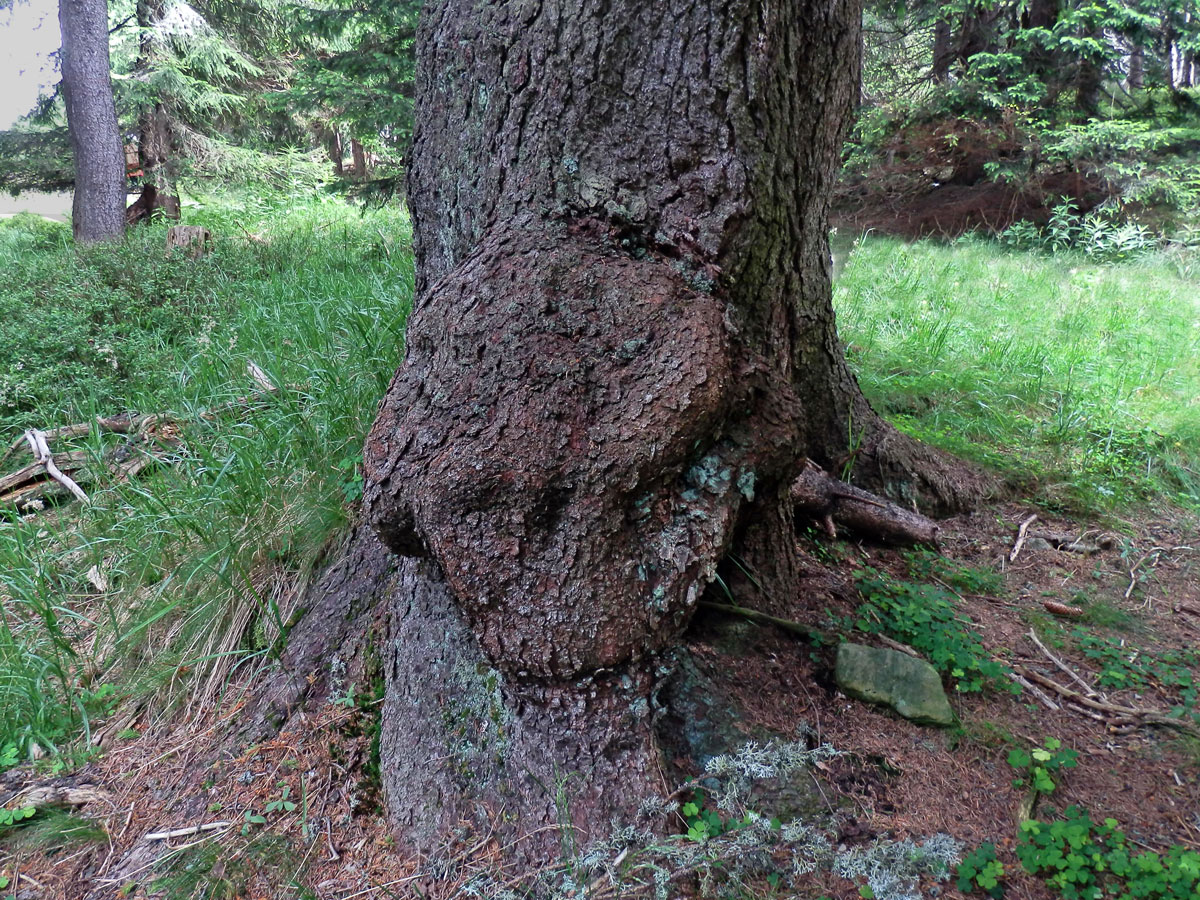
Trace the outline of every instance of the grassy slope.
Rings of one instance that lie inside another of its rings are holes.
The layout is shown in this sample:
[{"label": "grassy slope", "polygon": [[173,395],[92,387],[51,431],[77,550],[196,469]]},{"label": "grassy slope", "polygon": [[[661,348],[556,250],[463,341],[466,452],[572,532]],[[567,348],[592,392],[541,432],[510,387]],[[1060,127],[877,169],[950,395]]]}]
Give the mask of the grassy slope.
[{"label": "grassy slope", "polygon": [[[204,260],[164,259],[162,229],[138,230],[123,246],[76,252],[61,229],[21,220],[0,228],[0,267],[8,276],[0,297],[0,439],[7,445],[25,426],[49,427],[128,410],[167,413],[181,424],[185,443],[174,465],[127,484],[112,482],[94,491],[90,509],[22,518],[0,512],[0,749],[15,744],[22,755],[35,743],[46,749],[70,738],[120,690],[147,690],[194,669],[211,693],[234,662],[266,652],[287,622],[290,585],[311,566],[328,539],[344,522],[356,488],[358,449],[398,357],[412,289],[406,218],[392,209],[364,214],[340,202],[258,205],[253,213],[216,201],[193,212],[191,221],[212,226],[219,236],[215,253]],[[294,386],[260,408],[238,410],[205,422],[197,414],[252,392],[246,362],[260,365],[276,384]],[[266,245],[243,239],[237,222],[264,232]],[[114,652],[131,663],[118,674],[105,669]],[[102,593],[85,576],[94,565],[108,586]],[[96,435],[81,444],[100,449]]]},{"label": "grassy slope", "polygon": [[964,240],[948,245],[867,237],[855,250],[837,287],[838,325],[865,391],[880,410],[914,435],[1010,473],[1049,504],[1111,508],[1154,497],[1195,505],[1200,501],[1200,311],[1194,260],[1157,255],[1124,264],[1103,265],[1070,255],[1047,257],[1006,250],[991,242]]}]

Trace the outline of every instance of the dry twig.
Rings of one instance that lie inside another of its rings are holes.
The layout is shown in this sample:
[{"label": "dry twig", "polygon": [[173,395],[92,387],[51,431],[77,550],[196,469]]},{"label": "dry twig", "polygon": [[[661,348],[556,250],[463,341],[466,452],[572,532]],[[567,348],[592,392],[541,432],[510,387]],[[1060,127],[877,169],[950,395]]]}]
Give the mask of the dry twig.
[{"label": "dry twig", "polygon": [[1036,514],[1033,514],[1020,523],[1017,536],[1008,558],[1010,563],[1015,562],[1023,547],[1027,538],[1027,533],[1029,528],[1038,518]]}]

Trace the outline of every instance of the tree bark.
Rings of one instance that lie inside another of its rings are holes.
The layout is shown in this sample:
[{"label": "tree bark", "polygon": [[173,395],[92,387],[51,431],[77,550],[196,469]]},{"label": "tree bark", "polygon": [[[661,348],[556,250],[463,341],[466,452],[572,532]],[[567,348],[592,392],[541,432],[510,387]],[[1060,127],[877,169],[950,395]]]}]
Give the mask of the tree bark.
[{"label": "tree bark", "polygon": [[356,139],[351,139],[351,148],[353,164],[353,172],[355,177],[361,179],[366,177],[367,173],[367,157],[363,145]]},{"label": "tree bark", "polygon": [[62,39],[61,63],[63,91],[69,130],[76,165],[72,220],[74,236],[79,242],[92,243],[121,237],[125,226],[125,171],[124,154],[117,125],[110,74],[107,9],[106,0],[59,0],[59,17]]},{"label": "tree bark", "polygon": [[806,455],[820,461],[847,455],[849,434],[870,436],[874,455],[888,436],[850,376],[834,327],[827,240],[828,199],[857,85],[860,11],[857,0],[827,2],[571,0],[442,1],[426,5],[419,37],[416,125],[408,183],[418,273],[406,356],[381,405],[364,455],[366,515],[387,546],[407,559],[392,604],[392,633],[382,750],[387,806],[408,842],[427,849],[461,822],[499,831],[525,860],[552,857],[568,842],[596,839],[662,786],[652,721],[660,669],[722,559],[732,552],[756,580],[759,608],[792,604],[800,585],[789,490]]},{"label": "tree bark", "polygon": [[931,72],[932,79],[937,82],[946,82],[949,78],[951,67],[955,59],[954,36],[952,23],[946,19],[939,18],[934,25]]}]

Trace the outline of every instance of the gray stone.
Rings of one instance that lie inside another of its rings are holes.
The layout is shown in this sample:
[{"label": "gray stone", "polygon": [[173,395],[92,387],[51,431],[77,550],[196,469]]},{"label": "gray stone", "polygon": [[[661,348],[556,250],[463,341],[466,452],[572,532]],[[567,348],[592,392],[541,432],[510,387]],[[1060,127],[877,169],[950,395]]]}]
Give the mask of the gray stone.
[{"label": "gray stone", "polygon": [[836,681],[841,690],[849,696],[869,702],[887,705],[904,717],[919,724],[949,726],[955,724],[955,716],[947,699],[937,672],[928,663],[902,652],[850,643],[839,645],[836,663]]}]

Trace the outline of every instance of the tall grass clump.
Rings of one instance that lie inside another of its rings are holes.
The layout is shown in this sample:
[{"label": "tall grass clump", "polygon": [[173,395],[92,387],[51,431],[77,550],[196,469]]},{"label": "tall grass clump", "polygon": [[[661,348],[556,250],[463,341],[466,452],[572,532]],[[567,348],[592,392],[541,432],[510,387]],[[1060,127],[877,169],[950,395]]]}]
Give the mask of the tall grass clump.
[{"label": "tall grass clump", "polygon": [[1153,498],[1194,506],[1200,503],[1200,310],[1196,280],[1179,260],[1160,253],[1121,263],[1101,263],[1077,254],[1045,256],[1010,250],[979,239],[964,239],[950,245],[868,237],[859,243],[835,289],[839,328],[860,383],[878,409],[905,431],[965,457],[992,465],[1039,492],[1044,502],[1090,509],[1112,509]]},{"label": "tall grass clump", "polygon": [[[25,427],[47,428],[123,412],[159,414],[167,460],[129,481],[105,475],[100,460],[121,438],[93,433],[72,446],[91,449],[99,476],[88,486],[92,504],[0,511],[0,744],[47,750],[80,733],[111,698],[132,694],[200,705],[218,695],[235,669],[279,650],[305,579],[345,524],[358,490],[362,440],[402,350],[412,279],[407,220],[396,208],[362,212],[332,198],[237,205],[217,196],[184,211],[190,222],[208,224],[218,234],[214,253],[198,260],[163,256],[163,228],[136,229],[123,244],[79,251],[51,227],[25,221],[0,229],[0,265],[10,264],[11,282],[0,290],[0,305],[36,304],[38,314],[0,334],[0,343],[25,348],[25,366],[7,371],[24,390],[20,402],[0,407],[0,444],[9,445]],[[246,371],[250,362],[262,369],[278,391],[263,393]],[[38,326],[61,340],[41,343]]]}]

